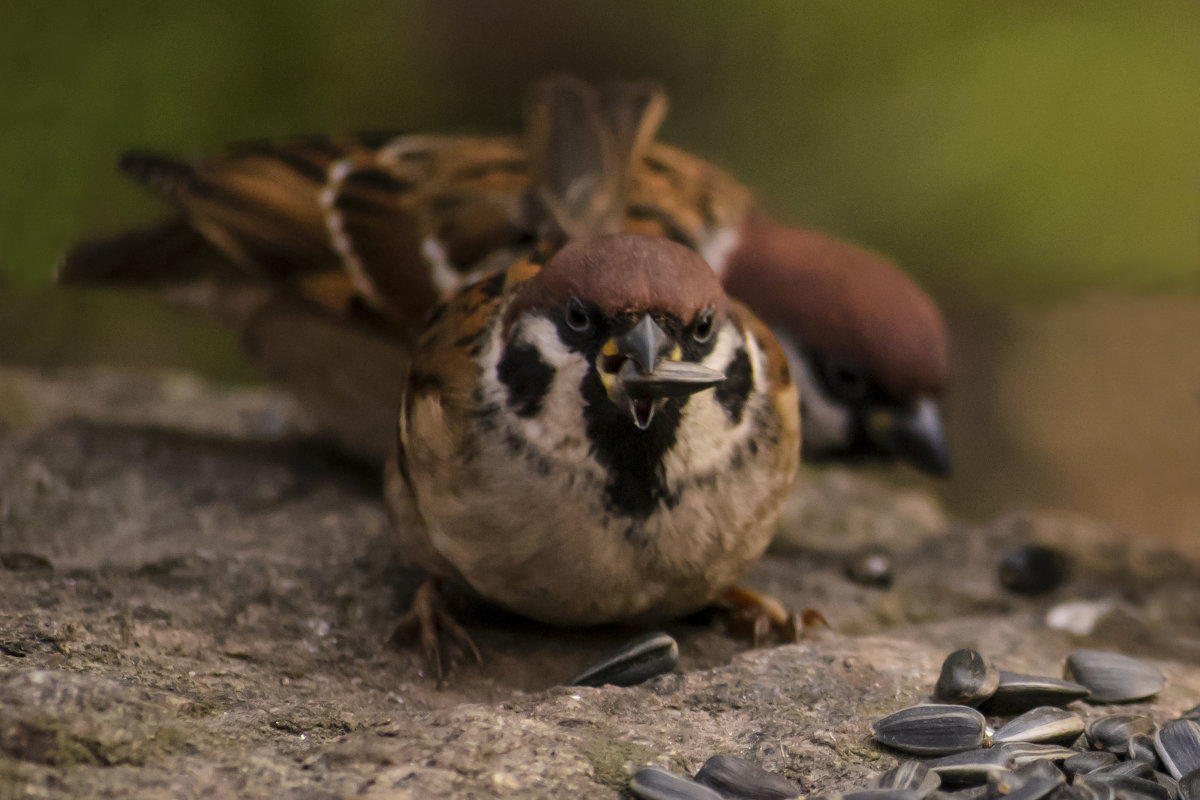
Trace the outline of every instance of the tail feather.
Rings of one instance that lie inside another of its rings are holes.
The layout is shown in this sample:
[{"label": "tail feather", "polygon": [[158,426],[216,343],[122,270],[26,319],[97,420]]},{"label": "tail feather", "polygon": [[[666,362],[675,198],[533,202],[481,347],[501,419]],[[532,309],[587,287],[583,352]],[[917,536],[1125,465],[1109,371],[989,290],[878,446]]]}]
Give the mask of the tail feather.
[{"label": "tail feather", "polygon": [[574,239],[621,231],[623,225],[631,173],[653,141],[668,107],[664,90],[652,82],[614,82],[598,91],[575,76],[554,76],[535,86],[526,107],[526,137],[532,165],[532,194],[546,217],[542,234],[553,241]]},{"label": "tail feather", "polygon": [[174,218],[158,225],[80,243],[65,253],[57,266],[56,281],[65,284],[124,284],[148,287],[185,283],[202,276],[224,275],[232,280],[239,275],[239,271],[182,218]]},{"label": "tail feather", "polygon": [[184,195],[194,175],[194,167],[190,163],[153,153],[141,151],[133,151],[122,154],[118,163],[118,169],[166,201],[177,204],[178,199]]}]

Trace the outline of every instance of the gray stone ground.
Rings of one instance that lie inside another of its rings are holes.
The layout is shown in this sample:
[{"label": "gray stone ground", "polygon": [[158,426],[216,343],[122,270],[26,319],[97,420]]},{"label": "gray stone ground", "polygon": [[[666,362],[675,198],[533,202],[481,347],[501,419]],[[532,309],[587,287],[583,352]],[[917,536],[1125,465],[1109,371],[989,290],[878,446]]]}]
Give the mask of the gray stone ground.
[{"label": "gray stone ground", "polygon": [[[869,740],[869,721],[928,696],[943,655],[957,646],[975,646],[1005,668],[1058,675],[1062,657],[1077,645],[1123,650],[1160,661],[1169,683],[1153,704],[1136,705],[1164,718],[1200,702],[1200,584],[1195,567],[1179,555],[1124,540],[1098,523],[1039,512],[1014,513],[981,526],[956,522],[920,492],[894,492],[864,477],[841,471],[808,473],[798,489],[777,544],[749,581],[793,607],[818,607],[834,627],[798,645],[750,651],[723,634],[719,619],[700,616],[668,627],[683,651],[678,671],[637,688],[567,689],[558,684],[638,631],[629,628],[562,633],[477,607],[461,609],[487,663],[461,663],[439,690],[414,650],[384,643],[421,576],[398,567],[373,473],[305,440],[305,421],[285,397],[263,390],[220,390],[186,377],[133,375],[100,370],[58,373],[0,370],[0,797],[208,797],[387,798],[621,797],[633,769],[652,761],[686,774],[717,752],[747,757],[794,780],[808,793],[855,788],[896,760]],[[1059,545],[1073,557],[1072,579],[1046,598],[1018,598],[999,587],[995,567],[1003,555],[1029,540]],[[868,547],[887,547],[895,563],[895,584],[887,590],[862,587],[844,578],[844,563]],[[1086,633],[1072,634],[1046,626],[1047,611],[1081,600]]]}]

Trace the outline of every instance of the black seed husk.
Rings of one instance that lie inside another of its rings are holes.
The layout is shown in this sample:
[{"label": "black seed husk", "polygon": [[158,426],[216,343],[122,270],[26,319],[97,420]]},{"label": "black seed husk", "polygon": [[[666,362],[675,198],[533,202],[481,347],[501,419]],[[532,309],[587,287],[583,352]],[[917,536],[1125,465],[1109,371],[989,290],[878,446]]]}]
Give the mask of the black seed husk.
[{"label": "black seed husk", "polygon": [[977,705],[992,696],[999,683],[999,671],[987,663],[977,651],[969,649],[961,649],[953,652],[944,660],[938,680],[934,690],[934,697],[941,702]]},{"label": "black seed husk", "polygon": [[908,752],[929,755],[942,755],[960,752],[980,747],[985,741],[986,722],[982,714],[966,706],[926,704],[907,707],[872,724],[872,728],[875,738],[883,744]]},{"label": "black seed husk", "polygon": [[659,632],[647,635],[634,640],[584,670],[568,682],[567,686],[582,686],[597,687],[605,685],[634,686],[673,669],[678,660],[679,653],[676,641],[668,634]]},{"label": "black seed husk", "polygon": [[1064,665],[1064,677],[1087,687],[1092,692],[1088,699],[1092,703],[1121,703],[1148,698],[1158,693],[1164,685],[1164,674],[1155,666],[1123,654],[1096,650],[1081,649],[1071,652]]},{"label": "black seed husk", "polygon": [[752,762],[735,756],[717,755],[709,758],[694,777],[695,782],[712,788],[728,800],[785,800],[799,796],[800,788],[781,776],[766,770]]}]

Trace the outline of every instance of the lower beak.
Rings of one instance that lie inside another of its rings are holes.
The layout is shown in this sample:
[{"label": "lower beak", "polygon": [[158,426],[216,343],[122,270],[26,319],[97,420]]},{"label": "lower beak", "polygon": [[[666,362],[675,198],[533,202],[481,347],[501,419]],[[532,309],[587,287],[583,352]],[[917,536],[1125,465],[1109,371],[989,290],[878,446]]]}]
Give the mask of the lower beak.
[{"label": "lower beak", "polygon": [[673,340],[647,314],[634,328],[624,335],[609,341],[603,349],[601,359],[614,358],[622,359],[615,372],[601,371],[610,396],[615,402],[627,404],[636,426],[643,430],[648,429],[656,410],[664,405],[667,399],[685,397],[720,383],[726,378],[722,372],[699,364],[677,360],[679,351]]},{"label": "lower beak", "polygon": [[879,412],[879,416],[868,425],[869,435],[879,448],[894,455],[926,473],[941,477],[950,475],[950,462],[940,412],[935,401],[930,398],[922,398],[911,412]]}]

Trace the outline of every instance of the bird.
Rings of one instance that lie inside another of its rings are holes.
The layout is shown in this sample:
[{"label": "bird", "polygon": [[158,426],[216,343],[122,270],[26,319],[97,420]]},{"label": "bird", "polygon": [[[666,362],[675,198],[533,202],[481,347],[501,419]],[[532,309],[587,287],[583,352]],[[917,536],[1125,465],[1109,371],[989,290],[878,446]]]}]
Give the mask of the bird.
[{"label": "bird", "polygon": [[940,312],[928,295],[886,257],[836,238],[776,223],[728,173],[703,159],[654,140],[667,108],[665,92],[650,81],[619,82],[594,88],[570,76],[555,76],[533,89],[527,108],[546,109],[545,96],[558,90],[577,98],[595,93],[595,103],[613,120],[614,136],[594,146],[621,149],[629,159],[570,198],[547,196],[546,158],[551,127],[530,123],[522,133],[495,136],[369,133],[241,143],[216,156],[187,160],[136,150],[121,157],[120,169],[177,209],[177,215],[149,227],[85,242],[69,250],[58,266],[60,283],[136,287],[217,316],[240,330],[247,349],[268,375],[291,389],[322,432],[351,453],[378,464],[387,457],[404,368],[427,314],[457,291],[552,243],[561,247],[570,237],[572,202],[621,202],[601,215],[612,231],[662,236],[700,253],[728,292],[766,322],[780,341],[801,391],[803,458],[811,462],[902,461],[933,475],[947,475],[950,464],[941,411],[949,376],[949,341]]},{"label": "bird", "polygon": [[531,195],[539,240],[531,253],[465,286],[435,310],[414,347],[399,413],[395,447],[385,469],[385,498],[401,549],[430,575],[399,627],[420,640],[427,661],[440,677],[441,643],[446,639],[476,653],[469,636],[438,600],[442,580],[466,587],[490,603],[545,624],[573,628],[617,622],[649,623],[675,619],[722,599],[756,611],[764,624],[777,623],[781,636],[797,632],[794,614],[770,615],[771,605],[738,586],[771,541],[800,464],[800,405],[786,358],[770,331],[749,309],[728,296],[715,272],[697,251],[657,233],[624,231],[630,167],[640,156],[655,106],[638,90],[606,98],[580,83],[546,85],[531,103],[526,127],[537,146]]}]

